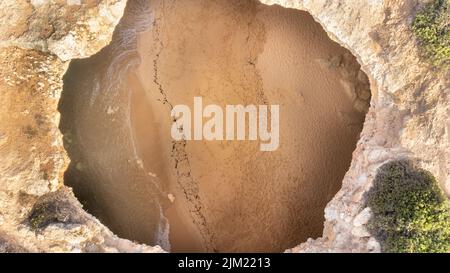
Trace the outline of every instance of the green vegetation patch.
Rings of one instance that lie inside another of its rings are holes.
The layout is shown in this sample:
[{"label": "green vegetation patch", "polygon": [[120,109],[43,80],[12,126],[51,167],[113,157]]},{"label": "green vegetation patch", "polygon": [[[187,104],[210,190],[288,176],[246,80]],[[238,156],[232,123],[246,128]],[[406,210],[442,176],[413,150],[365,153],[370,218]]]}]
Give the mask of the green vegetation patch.
[{"label": "green vegetation patch", "polygon": [[450,206],[447,198],[439,187],[432,174],[415,166],[412,162],[405,160],[388,162],[379,169],[372,188],[367,195],[367,204],[374,214],[368,225],[368,229],[381,244],[383,252],[450,252]]},{"label": "green vegetation patch", "polygon": [[450,66],[450,0],[434,0],[427,5],[417,14],[413,23],[413,31],[414,33],[420,41],[424,50],[424,54],[431,60],[434,65],[439,65]]},{"label": "green vegetation patch", "polygon": [[76,201],[71,193],[65,189],[59,189],[59,190],[44,195],[39,198],[34,205],[27,219],[31,229],[36,230],[42,229],[51,224],[58,223],[84,223],[84,216],[80,212],[81,208],[76,207]]}]

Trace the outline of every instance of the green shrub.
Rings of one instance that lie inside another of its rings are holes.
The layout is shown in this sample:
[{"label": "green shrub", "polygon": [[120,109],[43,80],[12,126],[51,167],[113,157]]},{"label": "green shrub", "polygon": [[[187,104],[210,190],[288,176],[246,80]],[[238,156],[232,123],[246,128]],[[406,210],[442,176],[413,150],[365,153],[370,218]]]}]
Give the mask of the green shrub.
[{"label": "green shrub", "polygon": [[51,224],[58,223],[84,223],[84,216],[80,212],[81,208],[76,207],[76,201],[72,193],[67,188],[61,188],[59,190],[45,194],[37,200],[26,220],[29,224],[32,230],[39,230],[44,228]]},{"label": "green shrub", "polygon": [[424,50],[424,54],[436,65],[450,66],[450,0],[433,0],[431,3],[424,7],[424,9],[417,14],[413,23],[413,31],[421,43]]},{"label": "green shrub", "polygon": [[384,252],[450,252],[450,208],[448,199],[441,190],[432,174],[422,169],[415,167],[413,163],[407,160],[390,162],[379,168],[374,184],[367,197],[367,204],[374,214],[368,225],[368,229],[380,243]]}]

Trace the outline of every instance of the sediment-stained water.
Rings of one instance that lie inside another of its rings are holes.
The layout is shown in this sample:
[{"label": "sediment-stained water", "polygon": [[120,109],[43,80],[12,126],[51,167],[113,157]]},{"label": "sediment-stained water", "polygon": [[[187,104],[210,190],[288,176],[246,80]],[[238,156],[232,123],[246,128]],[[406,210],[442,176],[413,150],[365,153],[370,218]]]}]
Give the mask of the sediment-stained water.
[{"label": "sediment-stained water", "polygon": [[[145,126],[137,128],[133,126],[133,121],[141,119],[149,113],[143,110],[145,101],[141,101],[142,89],[137,85],[130,85],[128,78],[133,76],[134,71],[141,61],[137,48],[138,33],[150,29],[154,20],[148,1],[130,1],[123,18],[115,31],[111,44],[94,56],[88,59],[73,61],[64,79],[64,93],[60,103],[61,119],[60,128],[64,135],[65,145],[71,159],[71,164],[65,176],[65,183],[74,188],[75,193],[87,210],[97,217],[117,234],[123,237],[149,244],[159,244],[169,250],[167,221],[163,215],[163,203],[168,199],[164,191],[165,185],[161,180],[148,171],[146,164],[142,159],[146,153],[160,153],[159,149],[151,150],[140,138],[150,134],[148,141],[154,143],[158,141]],[[144,118],[151,121],[151,115]]]},{"label": "sediment-stained water", "polygon": [[[64,81],[64,90],[60,108],[62,114],[61,127],[72,163],[66,174],[66,181],[88,210],[120,236],[145,243],[162,245],[174,251],[215,251],[222,252],[281,251],[322,233],[324,207],[338,191],[351,159],[371,96],[368,81],[354,57],[346,50],[330,40],[322,28],[305,12],[261,5],[253,0],[180,0],[176,1],[131,1],[110,45],[89,59],[73,61]],[[228,104],[280,105],[280,148],[273,152],[260,152],[259,142],[239,141],[173,141],[170,135],[172,120],[170,113],[174,105],[183,104],[193,107],[194,96],[202,96],[205,104],[216,104],[224,108]]]}]

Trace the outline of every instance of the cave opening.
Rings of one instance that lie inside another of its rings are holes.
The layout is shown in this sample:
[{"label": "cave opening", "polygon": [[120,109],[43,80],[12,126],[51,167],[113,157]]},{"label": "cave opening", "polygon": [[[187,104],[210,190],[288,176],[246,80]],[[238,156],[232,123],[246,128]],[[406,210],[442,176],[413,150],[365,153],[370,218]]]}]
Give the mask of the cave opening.
[{"label": "cave opening", "polygon": [[[130,1],[109,45],[92,57],[72,61],[64,78],[64,88],[59,107],[61,114],[60,127],[71,163],[65,174],[65,184],[71,187],[84,208],[120,237],[152,245],[157,244],[172,252],[279,252],[295,246],[309,238],[316,238],[322,235],[325,206],[340,189],[342,180],[350,165],[371,99],[369,80],[352,54],[329,38],[323,28],[306,12],[261,4],[253,0],[183,0],[163,1],[136,0]],[[178,104],[191,105],[195,96],[201,96],[206,104],[262,105],[275,104],[280,106],[280,146],[275,152],[261,152],[258,143],[243,141],[175,141],[169,136],[172,123],[171,110]]]}]

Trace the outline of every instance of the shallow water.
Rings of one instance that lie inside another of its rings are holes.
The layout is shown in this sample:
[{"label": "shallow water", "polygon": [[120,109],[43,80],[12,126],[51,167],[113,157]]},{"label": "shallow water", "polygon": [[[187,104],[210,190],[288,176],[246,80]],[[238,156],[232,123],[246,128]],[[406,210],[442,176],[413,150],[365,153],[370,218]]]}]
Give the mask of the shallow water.
[{"label": "shallow water", "polygon": [[128,238],[148,244],[159,244],[169,250],[168,226],[162,213],[162,203],[167,199],[162,181],[147,172],[141,158],[150,151],[136,144],[140,136],[150,133],[144,127],[135,129],[132,125],[133,120],[149,112],[141,112],[143,108],[136,99],[142,91],[138,85],[129,86],[127,77],[132,77],[133,72],[140,63],[140,58],[137,49],[137,34],[152,27],[153,18],[147,1],[130,1],[125,14],[115,31],[112,43],[92,58],[73,61],[64,79],[64,93],[60,103],[61,119],[61,130],[64,134],[65,144],[72,162],[65,176],[65,183],[73,188],[76,195],[88,210],[121,237]]}]

